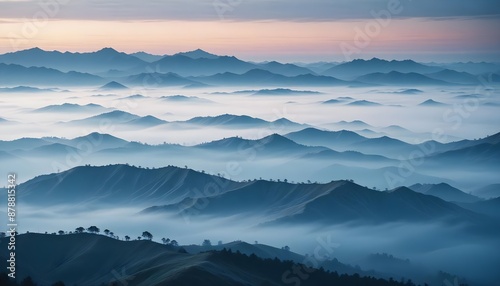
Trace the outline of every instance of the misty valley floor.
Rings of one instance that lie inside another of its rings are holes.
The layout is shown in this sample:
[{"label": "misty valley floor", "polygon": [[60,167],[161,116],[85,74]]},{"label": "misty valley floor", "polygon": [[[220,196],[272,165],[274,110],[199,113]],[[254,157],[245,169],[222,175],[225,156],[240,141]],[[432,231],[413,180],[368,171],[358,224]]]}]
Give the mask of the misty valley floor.
[{"label": "misty valley floor", "polygon": [[[41,286],[63,281],[66,285],[107,285],[125,275],[128,285],[396,285],[403,279],[422,285],[495,285],[500,279],[500,179],[500,112],[500,67],[494,63],[422,64],[411,61],[358,60],[339,64],[310,64],[250,63],[231,57],[213,55],[200,50],[159,58],[128,55],[108,48],[92,53],[59,53],[33,49],[0,56],[0,172],[17,174],[18,269],[19,279],[29,276]],[[293,271],[302,264],[316,268],[306,278]],[[97,235],[75,230],[92,226],[101,228]],[[3,268],[8,255],[4,246],[0,253]],[[146,231],[153,235],[151,242],[141,236]],[[6,202],[6,180],[0,196]],[[0,216],[7,217],[6,209],[1,207]],[[179,244],[163,243],[162,238]]]}]

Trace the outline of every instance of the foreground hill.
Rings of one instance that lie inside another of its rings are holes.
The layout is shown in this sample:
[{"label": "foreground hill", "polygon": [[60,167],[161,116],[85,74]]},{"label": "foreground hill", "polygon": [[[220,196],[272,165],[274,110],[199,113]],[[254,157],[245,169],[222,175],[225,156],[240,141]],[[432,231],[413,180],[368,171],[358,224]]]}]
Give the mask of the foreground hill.
[{"label": "foreground hill", "polygon": [[[80,234],[60,235],[26,234],[17,237],[16,259],[24,262],[17,265],[17,277],[29,276],[42,285],[50,285],[56,281],[61,281],[67,285],[222,285],[280,285],[297,282],[305,285],[415,285],[411,283],[403,283],[359,276],[340,275],[319,270],[309,270],[307,279],[302,279],[293,273],[294,267],[305,271],[304,265],[291,262],[283,262],[277,259],[261,259],[254,255],[247,256],[238,252],[225,251],[190,254],[173,247],[163,245],[146,240],[125,242],[103,236],[84,233]],[[6,268],[7,252],[2,250],[0,266]],[[6,238],[2,238],[2,244],[6,242]]]}]

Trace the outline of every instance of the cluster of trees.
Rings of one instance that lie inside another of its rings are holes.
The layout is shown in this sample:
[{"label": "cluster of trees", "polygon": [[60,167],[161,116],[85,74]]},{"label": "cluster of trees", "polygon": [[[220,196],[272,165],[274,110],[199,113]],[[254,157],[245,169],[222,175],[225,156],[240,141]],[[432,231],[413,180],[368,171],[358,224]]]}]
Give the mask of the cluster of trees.
[{"label": "cluster of trees", "polygon": [[[66,232],[60,229],[57,233],[57,234],[61,235],[68,234],[72,234],[85,233],[85,232],[93,234],[98,234],[102,231],[96,226],[91,226],[87,228],[81,227],[82,226],[75,228],[75,231],[72,231]],[[144,231],[141,236],[137,236],[136,240],[141,240],[141,239],[153,241],[153,235],[148,231]],[[161,240],[163,244],[168,245],[174,246],[178,246],[179,245],[177,241],[176,240],[172,240],[168,238],[162,238]],[[103,232],[105,235],[115,239],[120,240],[120,237],[115,235],[114,232],[110,231],[109,229],[105,229]],[[124,238],[125,241],[130,241],[131,239],[130,235],[125,235]],[[52,233],[52,234],[56,234],[56,233]]]},{"label": "cluster of trees", "polygon": [[395,281],[392,277],[387,280],[379,278],[369,277],[363,277],[358,274],[339,274],[336,272],[327,271],[322,268],[318,269],[312,269],[305,265],[299,264],[292,261],[282,261],[277,258],[273,259],[263,259],[253,254],[249,256],[238,252],[233,252],[224,248],[222,251],[213,251],[211,259],[229,262],[234,266],[245,269],[249,272],[258,274],[258,276],[275,283],[265,282],[260,285],[273,285],[277,284],[309,286],[324,285],[348,285],[381,286],[413,286],[417,285],[410,280],[404,281]]}]

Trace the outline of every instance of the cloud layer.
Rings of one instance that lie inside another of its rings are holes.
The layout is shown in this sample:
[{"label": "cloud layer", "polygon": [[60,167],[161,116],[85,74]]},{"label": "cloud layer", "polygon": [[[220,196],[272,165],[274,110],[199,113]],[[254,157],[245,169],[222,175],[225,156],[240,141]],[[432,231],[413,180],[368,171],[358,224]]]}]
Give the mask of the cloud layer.
[{"label": "cloud layer", "polygon": [[140,1],[124,0],[100,1],[94,0],[86,1],[80,0],[10,1],[0,0],[0,18],[29,18],[44,6],[57,12],[54,18],[69,19],[121,20],[205,20],[226,19],[239,21],[256,20],[318,21],[324,21],[373,18],[372,11],[378,12],[392,5],[403,8],[401,12],[393,15],[393,17],[421,17],[425,18],[444,17],[493,17],[497,18],[500,14],[500,4],[494,0],[443,0],[439,1],[425,0],[414,1],[410,0],[207,0],[203,1],[193,0],[156,0]]}]

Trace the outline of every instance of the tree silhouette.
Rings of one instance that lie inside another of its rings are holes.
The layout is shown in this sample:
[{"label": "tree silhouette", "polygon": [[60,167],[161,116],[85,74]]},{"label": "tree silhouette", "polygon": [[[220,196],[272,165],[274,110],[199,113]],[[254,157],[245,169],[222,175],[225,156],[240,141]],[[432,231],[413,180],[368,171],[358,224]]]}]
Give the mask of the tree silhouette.
[{"label": "tree silhouette", "polygon": [[63,230],[59,230],[58,233],[60,235],[64,235],[65,232]]},{"label": "tree silhouette", "polygon": [[176,240],[172,240],[170,243],[170,245],[174,246],[178,246],[178,242]]},{"label": "tree silhouette", "polygon": [[74,230],[78,233],[83,233],[85,230],[85,228],[81,227],[79,227]]},{"label": "tree silhouette", "polygon": [[152,240],[153,236],[150,232],[146,231],[145,230],[142,234],[142,238],[143,237],[148,240]]},{"label": "tree silhouette", "polygon": [[100,232],[100,229],[99,228],[95,226],[92,226],[88,228],[87,231],[91,233],[96,233],[96,234]]},{"label": "tree silhouette", "polygon": [[107,229],[104,230],[105,235],[109,235],[110,231]]},{"label": "tree silhouette", "polygon": [[127,241],[131,240],[130,239],[130,238],[127,234],[125,237],[126,242]]},{"label": "tree silhouette", "polygon": [[208,247],[212,246],[211,241],[207,239],[205,239],[202,244],[202,246],[207,247]]}]

